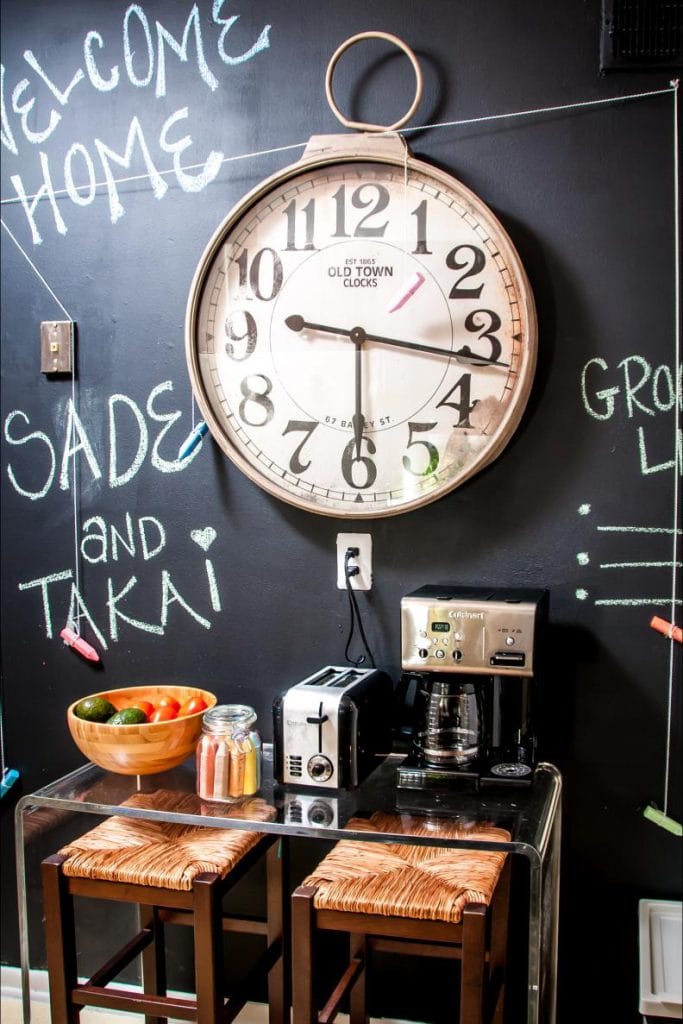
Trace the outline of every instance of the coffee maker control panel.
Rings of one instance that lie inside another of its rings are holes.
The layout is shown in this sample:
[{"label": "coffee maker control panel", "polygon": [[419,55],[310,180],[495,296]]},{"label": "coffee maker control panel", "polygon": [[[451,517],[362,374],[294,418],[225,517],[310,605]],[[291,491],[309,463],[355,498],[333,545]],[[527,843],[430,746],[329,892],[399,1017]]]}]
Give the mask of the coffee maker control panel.
[{"label": "coffee maker control panel", "polygon": [[536,655],[535,644],[539,619],[545,612],[547,592],[542,590],[469,588],[431,585],[423,587],[404,597],[401,602],[402,667],[404,671],[421,672],[455,672],[494,675],[534,676]]}]

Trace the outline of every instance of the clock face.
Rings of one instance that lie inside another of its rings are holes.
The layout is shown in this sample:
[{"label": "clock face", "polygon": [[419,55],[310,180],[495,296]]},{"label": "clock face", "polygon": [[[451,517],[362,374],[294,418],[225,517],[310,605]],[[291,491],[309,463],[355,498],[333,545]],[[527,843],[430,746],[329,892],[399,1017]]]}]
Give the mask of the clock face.
[{"label": "clock face", "polygon": [[377,517],[407,511],[438,498],[472,476],[500,453],[518,424],[530,390],[536,355],[536,323],[532,297],[521,263],[503,228],[484,204],[455,179],[418,160],[365,160],[358,158],[302,162],[269,180],[230,213],[215,235],[197,269],[188,306],[186,351],[196,398],[214,437],[236,465],[260,486],[285,501],[317,513],[348,518]]}]

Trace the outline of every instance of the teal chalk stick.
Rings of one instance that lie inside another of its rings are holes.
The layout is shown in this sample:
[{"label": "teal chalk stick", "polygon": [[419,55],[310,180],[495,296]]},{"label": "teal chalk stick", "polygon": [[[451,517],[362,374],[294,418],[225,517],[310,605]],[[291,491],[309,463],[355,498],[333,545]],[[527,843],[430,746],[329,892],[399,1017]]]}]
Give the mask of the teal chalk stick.
[{"label": "teal chalk stick", "polygon": [[15,769],[4,769],[0,786],[0,796],[4,796],[19,777],[19,772]]}]

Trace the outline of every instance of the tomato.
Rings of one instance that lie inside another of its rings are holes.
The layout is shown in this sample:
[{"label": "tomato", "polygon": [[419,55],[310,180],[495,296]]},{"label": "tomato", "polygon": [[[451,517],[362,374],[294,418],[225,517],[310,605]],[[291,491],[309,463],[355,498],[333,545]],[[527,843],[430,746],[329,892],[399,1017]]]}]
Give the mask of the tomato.
[{"label": "tomato", "polygon": [[156,700],[155,705],[156,708],[160,708],[171,707],[177,713],[180,707],[180,701],[169,695],[163,695]]},{"label": "tomato", "polygon": [[144,700],[133,700],[126,706],[140,709],[146,716],[149,721],[150,717],[154,710],[154,706],[151,702]]},{"label": "tomato", "polygon": [[168,721],[175,719],[177,716],[177,712],[173,707],[167,706],[157,707],[152,713],[149,719],[150,723],[154,723]]},{"label": "tomato", "polygon": [[185,701],[180,708],[178,712],[179,717],[195,714],[206,709],[208,705],[201,696],[194,696]]}]

